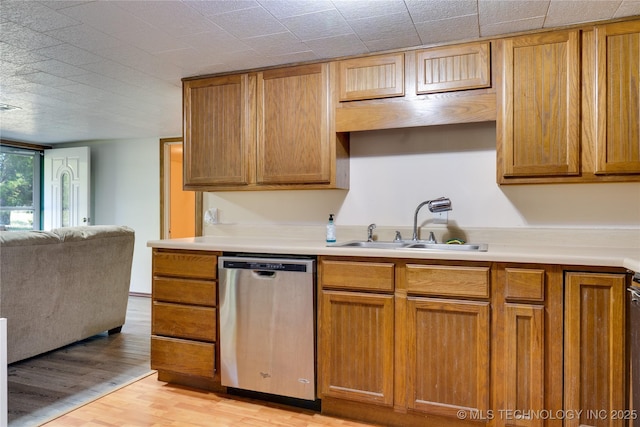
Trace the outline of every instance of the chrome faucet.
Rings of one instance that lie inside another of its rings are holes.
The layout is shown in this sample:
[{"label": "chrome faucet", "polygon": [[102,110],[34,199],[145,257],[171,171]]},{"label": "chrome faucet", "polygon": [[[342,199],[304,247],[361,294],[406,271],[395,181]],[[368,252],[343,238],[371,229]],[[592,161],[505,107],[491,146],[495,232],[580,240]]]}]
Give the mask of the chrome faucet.
[{"label": "chrome faucet", "polygon": [[[426,204],[430,212],[441,212],[448,211],[452,210],[451,200],[444,197],[439,197],[441,198],[425,201],[419,204],[416,209],[414,215],[413,229],[413,233],[412,240],[417,242],[418,238],[418,234],[417,219],[419,211]],[[435,238],[432,231],[429,237],[429,241],[433,241],[435,244]]]},{"label": "chrome faucet", "polygon": [[376,225],[377,224],[373,223],[368,226],[368,242],[372,242],[373,240],[373,231],[376,227]]}]

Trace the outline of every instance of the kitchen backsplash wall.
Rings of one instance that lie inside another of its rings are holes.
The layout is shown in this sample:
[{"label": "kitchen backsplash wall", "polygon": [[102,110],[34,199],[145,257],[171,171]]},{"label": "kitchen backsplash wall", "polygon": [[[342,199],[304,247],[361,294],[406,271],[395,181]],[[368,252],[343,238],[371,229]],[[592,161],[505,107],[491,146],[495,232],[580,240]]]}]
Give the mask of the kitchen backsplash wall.
[{"label": "kitchen backsplash wall", "polygon": [[[521,227],[640,228],[640,183],[560,184],[501,186],[496,185],[496,122],[351,133],[351,183],[349,191],[337,190],[227,192],[205,193],[204,209],[217,208],[220,222],[227,224],[297,224],[301,225],[324,224],[330,213],[336,214],[336,223],[340,225],[359,225],[375,223],[381,226],[411,226],[416,206],[424,200],[445,196],[452,200],[453,210],[447,214],[450,225],[461,227]],[[430,227],[431,215],[424,207],[419,216],[419,224]]]}]

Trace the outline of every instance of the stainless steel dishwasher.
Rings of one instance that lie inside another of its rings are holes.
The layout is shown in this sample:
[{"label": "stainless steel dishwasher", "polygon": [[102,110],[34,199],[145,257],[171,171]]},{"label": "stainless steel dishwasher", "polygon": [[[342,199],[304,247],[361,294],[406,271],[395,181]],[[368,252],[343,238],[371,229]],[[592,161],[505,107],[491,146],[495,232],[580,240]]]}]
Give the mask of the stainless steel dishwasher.
[{"label": "stainless steel dishwasher", "polygon": [[221,381],[223,386],[306,400],[315,400],[315,301],[314,297],[315,279],[315,261],[311,259],[223,256],[218,261],[220,285],[220,347]]}]

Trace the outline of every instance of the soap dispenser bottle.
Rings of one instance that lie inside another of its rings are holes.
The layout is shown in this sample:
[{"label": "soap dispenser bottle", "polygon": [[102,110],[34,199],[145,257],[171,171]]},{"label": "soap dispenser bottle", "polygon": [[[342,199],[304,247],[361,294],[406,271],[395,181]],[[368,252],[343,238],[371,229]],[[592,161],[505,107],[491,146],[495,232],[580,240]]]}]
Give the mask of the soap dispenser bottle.
[{"label": "soap dispenser bottle", "polygon": [[326,242],[329,243],[335,243],[336,241],[336,233],[334,221],[334,215],[330,213],[328,222],[326,226]]}]

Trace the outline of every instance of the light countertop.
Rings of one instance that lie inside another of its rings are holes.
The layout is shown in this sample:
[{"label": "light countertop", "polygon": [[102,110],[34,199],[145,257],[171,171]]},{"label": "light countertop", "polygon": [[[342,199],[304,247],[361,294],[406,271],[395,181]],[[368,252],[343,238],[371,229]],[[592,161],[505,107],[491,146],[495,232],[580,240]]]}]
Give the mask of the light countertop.
[{"label": "light countertop", "polygon": [[[613,237],[607,244],[601,244],[598,236],[591,235],[573,239],[574,244],[568,244],[559,230],[552,230],[555,239],[530,240],[501,238],[490,240],[473,240],[469,243],[488,243],[488,252],[411,249],[389,249],[342,247],[329,247],[319,233],[297,233],[294,238],[288,232],[283,236],[273,235],[244,235],[238,232],[231,235],[212,235],[200,237],[149,241],[146,246],[154,248],[238,252],[265,254],[319,255],[373,257],[390,257],[394,258],[531,263],[613,267],[619,267],[634,271],[640,271],[640,248],[634,245],[637,231],[633,230],[631,239],[617,239],[620,246],[616,245],[615,232],[604,230],[605,235]],[[533,233],[537,236],[544,236],[545,232],[541,230]],[[476,232],[477,237],[485,237],[490,234],[483,235]],[[570,230],[571,236],[576,236],[576,231]],[[356,239],[339,239],[338,242]]]}]

